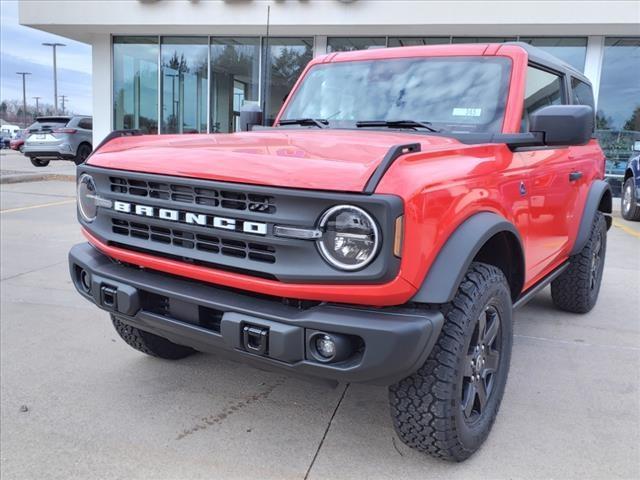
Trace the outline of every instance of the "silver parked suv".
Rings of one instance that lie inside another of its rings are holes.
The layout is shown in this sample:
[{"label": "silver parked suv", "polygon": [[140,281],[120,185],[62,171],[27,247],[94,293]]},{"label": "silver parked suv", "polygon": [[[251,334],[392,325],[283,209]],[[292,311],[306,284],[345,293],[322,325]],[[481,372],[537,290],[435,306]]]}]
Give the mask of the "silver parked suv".
[{"label": "silver parked suv", "polygon": [[28,135],[24,145],[24,154],[30,158],[33,165],[39,167],[46,167],[51,160],[70,160],[78,164],[83,163],[92,151],[92,117],[86,116],[57,116],[53,117],[37,117],[35,123],[28,128]]}]

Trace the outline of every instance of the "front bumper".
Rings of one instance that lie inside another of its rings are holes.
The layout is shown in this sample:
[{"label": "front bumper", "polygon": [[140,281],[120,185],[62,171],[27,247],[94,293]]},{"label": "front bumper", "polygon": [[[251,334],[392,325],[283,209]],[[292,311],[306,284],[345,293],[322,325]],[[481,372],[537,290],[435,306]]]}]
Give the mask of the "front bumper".
[{"label": "front bumper", "polygon": [[[116,263],[85,242],[74,246],[69,254],[70,273],[74,284],[81,295],[130,325],[204,352],[226,353],[236,359],[259,366],[279,368],[292,372],[340,381],[389,385],[413,373],[424,363],[438,336],[444,320],[441,312],[403,308],[366,308],[324,303],[311,306],[291,306],[292,302],[275,297],[259,296],[179,278],[158,272]],[[348,339],[351,344],[348,357],[334,363],[322,363],[312,354],[309,340],[316,332],[326,332]],[[247,326],[265,331],[265,352],[256,354],[243,341],[243,331]],[[80,279],[85,271],[85,287]]]}]

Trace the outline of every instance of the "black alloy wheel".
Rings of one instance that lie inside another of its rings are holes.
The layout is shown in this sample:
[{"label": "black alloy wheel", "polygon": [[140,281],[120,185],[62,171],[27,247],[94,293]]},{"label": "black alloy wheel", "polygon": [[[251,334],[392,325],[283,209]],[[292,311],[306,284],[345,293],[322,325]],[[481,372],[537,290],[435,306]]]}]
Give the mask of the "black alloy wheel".
[{"label": "black alloy wheel", "polygon": [[463,376],[462,395],[460,406],[466,421],[472,424],[484,412],[487,404],[494,390],[494,382],[500,363],[500,315],[495,306],[489,304],[479,316],[470,343],[467,353],[465,371]]}]

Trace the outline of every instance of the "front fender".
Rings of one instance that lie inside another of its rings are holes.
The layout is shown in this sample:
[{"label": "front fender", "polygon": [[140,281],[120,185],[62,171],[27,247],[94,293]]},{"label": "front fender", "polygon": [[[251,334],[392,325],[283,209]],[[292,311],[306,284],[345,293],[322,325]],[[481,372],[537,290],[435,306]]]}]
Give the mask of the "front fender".
[{"label": "front fender", "polygon": [[[427,273],[421,286],[411,301],[421,303],[431,303],[438,304],[452,301],[461,282],[471,263],[483,246],[498,233],[507,232],[514,235],[520,245],[520,251],[523,251],[520,235],[514,225],[499,215],[491,212],[481,212],[471,216],[466,220],[454,231],[438,254],[433,264]],[[523,256],[516,261],[523,263]],[[524,272],[524,264],[518,266]]]}]

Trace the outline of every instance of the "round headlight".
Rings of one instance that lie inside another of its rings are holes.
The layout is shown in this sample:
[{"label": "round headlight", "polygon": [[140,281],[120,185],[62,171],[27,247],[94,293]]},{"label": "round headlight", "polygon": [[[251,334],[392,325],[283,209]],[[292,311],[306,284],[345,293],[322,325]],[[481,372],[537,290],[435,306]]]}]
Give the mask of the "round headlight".
[{"label": "round headlight", "polygon": [[317,241],[318,247],[324,259],[333,266],[339,269],[351,271],[361,269],[370,263],[375,257],[378,251],[380,242],[380,236],[378,228],[372,217],[365,211],[359,207],[347,205],[338,205],[327,210],[320,219],[319,228],[322,233],[322,238]]},{"label": "round headlight", "polygon": [[97,196],[95,183],[92,177],[87,174],[83,174],[78,181],[77,190],[77,198],[78,208],[81,216],[86,222],[91,222],[96,218],[97,212]]}]

